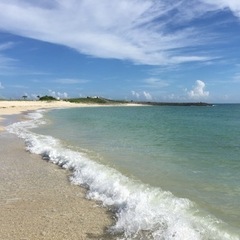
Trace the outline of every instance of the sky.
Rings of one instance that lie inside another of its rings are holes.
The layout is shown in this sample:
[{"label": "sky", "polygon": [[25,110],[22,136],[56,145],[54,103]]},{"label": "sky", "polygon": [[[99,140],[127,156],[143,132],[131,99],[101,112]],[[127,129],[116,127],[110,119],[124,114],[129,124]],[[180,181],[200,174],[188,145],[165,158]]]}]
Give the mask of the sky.
[{"label": "sky", "polygon": [[199,101],[215,103],[240,103],[240,0],[84,0],[0,0],[0,98],[11,99],[20,99],[24,95],[33,100],[38,96],[49,95],[60,98],[95,96],[117,99],[140,101],[193,102]]}]

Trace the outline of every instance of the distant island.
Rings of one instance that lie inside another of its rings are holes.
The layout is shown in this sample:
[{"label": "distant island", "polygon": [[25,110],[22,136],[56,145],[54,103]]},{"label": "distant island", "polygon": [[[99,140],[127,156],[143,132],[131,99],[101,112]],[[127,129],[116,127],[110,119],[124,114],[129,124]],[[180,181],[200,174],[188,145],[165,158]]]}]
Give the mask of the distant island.
[{"label": "distant island", "polygon": [[141,102],[141,104],[144,104],[156,106],[213,106],[213,104],[211,104],[203,102]]},{"label": "distant island", "polygon": [[[213,104],[211,104],[203,102],[160,102],[140,101],[135,101],[117,100],[113,100],[101,97],[85,97],[81,98],[73,98],[63,99],[63,101],[74,103],[101,104],[125,104],[130,103],[147,105],[154,106],[213,106]],[[47,96],[39,97],[40,102],[41,101],[58,101],[59,99],[49,96],[45,95]]]}]

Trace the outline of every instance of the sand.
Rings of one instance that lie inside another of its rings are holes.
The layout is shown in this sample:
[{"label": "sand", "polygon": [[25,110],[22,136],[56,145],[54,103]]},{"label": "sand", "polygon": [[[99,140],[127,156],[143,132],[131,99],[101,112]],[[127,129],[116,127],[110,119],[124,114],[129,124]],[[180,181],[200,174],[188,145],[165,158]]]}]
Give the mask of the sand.
[{"label": "sand", "polygon": [[2,120],[3,122],[4,116],[22,113],[22,112],[31,111],[39,109],[48,109],[59,108],[80,107],[86,107],[107,106],[141,106],[141,104],[129,103],[123,104],[119,104],[109,105],[111,104],[106,105],[92,104],[76,103],[72,103],[64,101],[0,101],[0,131],[4,130],[4,126],[1,125]]},{"label": "sand", "polygon": [[[71,107],[77,107],[81,104],[77,104],[63,101],[54,101],[50,102],[44,101],[0,101],[0,124],[4,117],[4,116],[16,114],[18,114],[25,111],[28,111],[40,109],[58,108]],[[4,130],[4,127],[0,125],[0,130]],[[83,104],[82,103],[81,106],[86,106]]]},{"label": "sand", "polygon": [[[113,217],[111,213],[96,202],[85,199],[85,189],[78,186],[71,185],[68,178],[70,173],[49,162],[42,160],[40,156],[26,152],[23,141],[7,131],[0,131],[0,198],[0,239],[9,240],[30,240],[39,239],[50,240],[54,239],[59,240],[66,239],[70,240],[93,239],[116,239],[107,232],[107,228],[113,224]],[[0,101],[0,117],[19,113],[23,111],[34,110],[42,108],[71,107],[76,107],[76,104],[61,102],[48,103],[36,102],[12,102]]]}]

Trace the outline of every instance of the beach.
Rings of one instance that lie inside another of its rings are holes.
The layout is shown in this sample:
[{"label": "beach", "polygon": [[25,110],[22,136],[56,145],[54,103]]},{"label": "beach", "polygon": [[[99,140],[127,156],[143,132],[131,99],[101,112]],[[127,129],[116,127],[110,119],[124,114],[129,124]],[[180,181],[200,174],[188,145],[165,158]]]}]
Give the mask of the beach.
[{"label": "beach", "polygon": [[[6,101],[2,100],[4,101],[0,101],[0,131],[4,130],[4,128],[1,124],[1,121],[3,121],[5,116],[17,114],[19,114],[23,112],[32,111],[40,109],[46,109],[63,108],[67,108],[86,107],[107,106],[112,106],[111,104],[103,105],[98,104],[78,103],[73,103],[65,101]],[[127,103],[125,104],[114,104],[114,106],[141,106],[141,104]]]},{"label": "beach", "polygon": [[[106,229],[113,224],[112,216],[107,210],[96,203],[85,198],[85,189],[72,185],[69,181],[69,172],[55,165],[41,159],[40,155],[31,154],[25,151],[25,147],[23,141],[12,134],[5,131],[0,131],[0,149],[1,155],[0,162],[1,166],[0,171],[0,239],[8,240],[31,239],[110,239],[106,234]],[[27,111],[45,108],[72,107],[76,107],[80,105],[64,102],[48,102],[0,101],[0,117],[16,114]],[[19,115],[18,119],[23,118]]]},{"label": "beach", "polygon": [[[147,106],[126,108],[126,104],[113,107],[104,107],[112,105],[73,104],[57,102],[46,103],[42,102],[12,102],[1,104],[0,113],[3,118],[2,125],[7,131],[0,131],[1,166],[0,171],[1,182],[0,187],[0,239],[118,239],[170,239],[175,238],[181,240],[189,239],[238,240],[240,235],[239,230],[239,148],[236,142],[239,138],[239,121],[240,105],[220,105],[208,107]],[[53,110],[41,111],[49,108]]]},{"label": "beach", "polygon": [[[56,108],[71,107],[75,107],[79,106],[80,104],[78,104],[62,101],[54,101],[50,102],[44,101],[0,101],[0,131],[5,129],[3,128],[5,127],[1,126],[1,121],[3,121],[4,117],[5,116],[10,115],[19,114],[23,112],[29,111],[33,111],[39,109],[47,109]],[[86,106],[86,104],[81,104],[81,105],[82,106]]]}]

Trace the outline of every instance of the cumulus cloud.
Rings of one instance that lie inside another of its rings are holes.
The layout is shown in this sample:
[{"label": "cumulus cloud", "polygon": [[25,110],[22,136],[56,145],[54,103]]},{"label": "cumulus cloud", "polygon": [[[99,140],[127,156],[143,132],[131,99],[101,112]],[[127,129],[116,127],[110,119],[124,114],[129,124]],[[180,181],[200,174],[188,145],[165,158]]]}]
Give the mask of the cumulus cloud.
[{"label": "cumulus cloud", "polygon": [[38,99],[40,95],[35,93],[30,93],[24,92],[24,94],[20,97],[28,99],[37,100]]},{"label": "cumulus cloud", "polygon": [[138,99],[139,99],[140,95],[138,92],[132,91],[131,90],[132,95]]},{"label": "cumulus cloud", "polygon": [[153,98],[149,92],[144,91],[143,93],[146,99],[146,100],[150,101],[154,99]]},{"label": "cumulus cloud", "polygon": [[133,96],[137,98],[138,99],[143,99],[148,101],[152,101],[153,99],[152,95],[148,92],[145,91],[141,92],[131,91],[132,95]]},{"label": "cumulus cloud", "polygon": [[205,91],[205,86],[206,86],[204,82],[200,80],[197,80],[194,87],[193,88],[193,89],[188,92],[188,95],[190,99],[193,99],[198,100],[203,99],[209,96],[209,92],[207,91]]},{"label": "cumulus cloud", "polygon": [[[75,49],[81,53],[100,58],[110,58],[124,60],[129,60],[137,64],[159,65],[174,64],[197,61],[206,61],[213,58],[207,55],[203,55],[196,50],[192,50],[192,54],[188,54],[184,50],[188,47],[195,47],[199,45],[206,44],[207,34],[199,34],[199,29],[187,27],[189,22],[195,18],[208,11],[210,4],[203,0],[190,1],[188,0],[180,0],[175,3],[171,3],[165,0],[154,1],[144,0],[103,0],[99,1],[91,0],[80,0],[82,1],[71,0],[65,1],[61,0],[55,1],[50,0],[38,1],[40,2],[25,0],[1,0],[0,5],[0,29],[18,35],[67,46]],[[187,23],[178,29],[179,19]]]},{"label": "cumulus cloud", "polygon": [[30,96],[31,96],[31,99],[36,100],[39,98],[39,94],[32,93]]},{"label": "cumulus cloud", "polygon": [[68,96],[69,95],[65,92],[61,93],[62,92],[56,92],[52,90],[48,90],[50,96],[54,97],[58,99],[67,98]]}]

